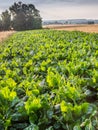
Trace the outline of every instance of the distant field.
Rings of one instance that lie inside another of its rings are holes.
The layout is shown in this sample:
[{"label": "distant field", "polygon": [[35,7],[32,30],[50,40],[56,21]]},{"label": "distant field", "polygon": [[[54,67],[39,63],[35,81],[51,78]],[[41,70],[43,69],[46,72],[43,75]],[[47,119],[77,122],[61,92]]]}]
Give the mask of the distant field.
[{"label": "distant field", "polygon": [[1,32],[0,33],[0,42],[1,42],[15,32],[13,31],[3,31]]},{"label": "distant field", "polygon": [[77,31],[80,31],[94,33],[92,32],[98,33],[98,24],[92,25],[58,25],[54,24],[56,25],[46,25],[42,27],[44,28],[51,29],[62,30],[75,31],[73,30]]}]

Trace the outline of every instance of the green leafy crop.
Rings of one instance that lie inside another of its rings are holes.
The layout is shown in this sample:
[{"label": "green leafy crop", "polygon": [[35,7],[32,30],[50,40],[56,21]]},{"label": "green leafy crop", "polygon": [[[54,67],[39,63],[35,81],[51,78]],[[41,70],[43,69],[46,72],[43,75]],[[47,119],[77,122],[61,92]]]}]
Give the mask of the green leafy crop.
[{"label": "green leafy crop", "polygon": [[63,31],[43,30],[34,31],[18,32],[14,35],[0,47],[0,130],[97,130],[98,128],[98,34],[92,34],[80,32],[69,32]]}]

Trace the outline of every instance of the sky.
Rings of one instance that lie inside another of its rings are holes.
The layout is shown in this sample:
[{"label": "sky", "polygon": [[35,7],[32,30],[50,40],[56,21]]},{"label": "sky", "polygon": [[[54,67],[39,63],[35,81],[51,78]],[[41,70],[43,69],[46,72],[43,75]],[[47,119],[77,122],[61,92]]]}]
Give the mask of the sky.
[{"label": "sky", "polygon": [[[40,14],[43,20],[52,20],[69,19],[98,19],[98,0],[21,0],[23,2],[28,4],[30,3],[34,4],[36,8],[40,11]],[[6,9],[10,8],[8,7],[10,6],[15,2],[20,1],[20,0],[0,0],[0,13]]]}]

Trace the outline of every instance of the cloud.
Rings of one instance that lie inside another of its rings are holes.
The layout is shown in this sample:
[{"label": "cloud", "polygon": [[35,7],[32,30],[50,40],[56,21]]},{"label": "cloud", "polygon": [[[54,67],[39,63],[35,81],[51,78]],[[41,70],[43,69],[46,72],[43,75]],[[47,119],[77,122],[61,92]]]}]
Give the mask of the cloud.
[{"label": "cloud", "polygon": [[[23,1],[23,3],[31,3],[35,5],[38,10],[40,10],[40,13],[43,19],[55,19],[72,18],[98,18],[98,13],[97,15],[98,9],[98,0],[27,0],[29,1],[25,0],[20,0],[21,1]],[[0,13],[4,10],[9,8],[13,3],[18,1],[20,1],[18,0],[0,0]]]},{"label": "cloud", "polygon": [[49,5],[45,7],[44,5],[44,8],[40,8],[40,12],[43,19],[49,19],[47,20],[52,19],[96,19],[98,18],[97,11],[98,13],[97,9],[98,11],[98,6],[86,6],[88,5],[82,6],[65,6],[67,7],[63,6],[55,6],[57,7],[51,6],[51,8]]},{"label": "cloud", "polygon": [[[59,5],[64,5],[62,4],[67,5],[78,5],[76,4],[81,5],[82,4],[83,5],[87,5],[85,4],[92,5],[90,4],[94,5],[98,4],[98,0],[27,0],[29,1],[25,0],[22,0],[23,2],[28,3],[32,3],[36,5],[37,6],[39,6],[40,4],[40,6],[49,4],[50,5],[56,5],[54,6]],[[0,8],[4,8],[8,7],[14,3],[14,2],[18,2],[20,0],[3,0],[5,1],[0,0]]]},{"label": "cloud", "polygon": [[[86,4],[90,5],[93,4],[93,5],[98,4],[98,0],[31,0],[31,2],[33,2],[37,4],[56,4],[60,3],[61,5],[61,3],[65,4],[63,3],[68,4],[72,4],[70,3],[77,4],[81,4],[85,5]],[[26,0],[22,0],[25,1],[26,3]]]},{"label": "cloud", "polygon": [[91,5],[91,4],[95,5],[98,4],[98,0],[77,0],[78,3],[86,5],[85,4]]}]

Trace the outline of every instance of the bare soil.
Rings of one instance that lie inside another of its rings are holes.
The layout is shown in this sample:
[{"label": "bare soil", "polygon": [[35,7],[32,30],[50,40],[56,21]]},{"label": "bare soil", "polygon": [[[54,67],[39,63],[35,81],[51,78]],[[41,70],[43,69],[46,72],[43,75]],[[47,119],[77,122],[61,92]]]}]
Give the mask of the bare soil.
[{"label": "bare soil", "polygon": [[80,31],[92,33],[98,33],[98,24],[88,25],[84,24],[74,25],[69,24],[71,25],[65,25],[67,24],[63,25],[58,25],[54,24],[56,25],[47,25],[43,26],[43,28],[48,29],[62,30],[73,31]]},{"label": "bare soil", "polygon": [[3,41],[14,33],[14,31],[3,31],[1,32],[0,33],[0,42],[2,42]]}]

